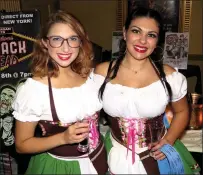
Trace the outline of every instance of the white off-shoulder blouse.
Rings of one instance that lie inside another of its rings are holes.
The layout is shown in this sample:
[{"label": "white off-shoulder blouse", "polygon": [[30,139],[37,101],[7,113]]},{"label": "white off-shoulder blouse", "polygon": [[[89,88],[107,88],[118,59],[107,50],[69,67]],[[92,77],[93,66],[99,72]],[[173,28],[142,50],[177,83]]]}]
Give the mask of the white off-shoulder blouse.
[{"label": "white off-shoulder blouse", "polygon": [[[98,98],[97,86],[93,81],[93,73],[91,73],[86,82],[82,85],[78,87],[70,88],[52,88],[54,100],[56,111],[58,115],[59,120],[63,123],[70,123],[74,122],[79,119],[83,119],[85,117],[90,116],[94,114],[102,108],[102,105]],[[49,97],[48,85],[43,84],[31,78],[28,78],[25,83],[18,88],[15,99],[12,105],[14,110],[13,114],[16,119],[24,122],[29,121],[33,121],[46,120],[53,121],[51,113]]]},{"label": "white off-shoulder blouse", "polygon": [[[160,80],[142,88],[134,88],[125,86],[118,84],[112,84],[111,82],[107,83],[103,96],[103,108],[106,113],[113,117],[137,118],[143,118],[147,117],[151,118],[162,114],[165,110],[166,106],[168,103],[168,97],[167,90],[165,90]],[[171,87],[172,91],[172,101],[174,102],[179,100],[185,96],[187,92],[187,82],[185,76],[180,73],[176,71],[171,74],[166,76],[166,78]],[[93,78],[95,83],[97,84],[97,89],[101,86],[104,81],[104,77],[98,74],[94,74]]]}]

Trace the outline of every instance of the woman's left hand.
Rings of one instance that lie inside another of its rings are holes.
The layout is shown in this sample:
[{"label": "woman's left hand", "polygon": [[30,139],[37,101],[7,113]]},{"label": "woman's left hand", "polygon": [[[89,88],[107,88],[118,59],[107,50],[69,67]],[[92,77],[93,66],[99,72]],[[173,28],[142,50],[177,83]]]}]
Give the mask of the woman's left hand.
[{"label": "woman's left hand", "polygon": [[149,147],[149,148],[151,151],[152,157],[157,160],[164,160],[162,159],[166,158],[165,154],[160,151],[160,149],[163,145],[168,144],[170,144],[167,140],[163,138],[163,139],[160,140],[160,141],[152,143]]}]

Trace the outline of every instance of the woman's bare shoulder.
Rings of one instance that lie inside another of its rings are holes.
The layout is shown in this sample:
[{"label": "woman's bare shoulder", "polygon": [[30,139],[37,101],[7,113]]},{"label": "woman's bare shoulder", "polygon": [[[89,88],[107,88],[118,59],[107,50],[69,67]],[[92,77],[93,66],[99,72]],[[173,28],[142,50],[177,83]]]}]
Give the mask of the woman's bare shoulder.
[{"label": "woman's bare shoulder", "polygon": [[172,74],[174,72],[176,72],[176,70],[172,67],[166,64],[163,65],[163,66],[165,74],[167,75],[165,76]]},{"label": "woman's bare shoulder", "polygon": [[94,70],[94,73],[101,75],[105,77],[107,75],[108,69],[110,62],[108,61],[109,62],[105,62],[98,64]]}]

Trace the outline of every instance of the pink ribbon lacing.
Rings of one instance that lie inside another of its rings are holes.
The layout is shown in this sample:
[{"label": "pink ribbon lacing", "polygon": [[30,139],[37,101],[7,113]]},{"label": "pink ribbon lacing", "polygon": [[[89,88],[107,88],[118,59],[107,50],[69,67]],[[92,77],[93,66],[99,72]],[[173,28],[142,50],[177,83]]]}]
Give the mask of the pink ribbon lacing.
[{"label": "pink ribbon lacing", "polygon": [[[138,143],[139,136],[141,136],[144,130],[145,125],[143,120],[139,119],[125,119],[127,118],[123,119],[124,123],[127,123],[128,125],[127,129],[126,130],[128,129],[127,136],[127,153],[126,158],[128,155],[128,151],[131,150],[132,152],[132,162],[134,165],[135,159],[135,144]],[[122,131],[122,136],[123,134],[122,138],[124,139],[125,135],[125,133],[126,132]],[[143,147],[147,145],[146,144],[145,142],[142,142],[142,145]],[[130,145],[132,145],[132,149],[130,149]]]},{"label": "pink ribbon lacing", "polygon": [[97,113],[92,116],[87,117],[86,120],[88,120],[89,124],[89,127],[91,136],[88,138],[91,140],[90,145],[90,147],[94,149],[94,147],[95,149],[97,145],[99,140],[99,134],[97,128],[98,123],[97,120],[98,116]]}]

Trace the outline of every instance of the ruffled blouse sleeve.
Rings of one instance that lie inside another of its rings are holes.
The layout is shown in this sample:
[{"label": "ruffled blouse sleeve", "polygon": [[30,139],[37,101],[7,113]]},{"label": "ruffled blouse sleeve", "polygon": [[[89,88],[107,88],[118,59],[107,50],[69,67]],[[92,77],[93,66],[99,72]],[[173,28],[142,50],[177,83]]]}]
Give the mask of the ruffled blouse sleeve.
[{"label": "ruffled blouse sleeve", "polygon": [[106,78],[101,75],[97,74],[93,72],[91,74],[91,77],[94,83],[96,88],[99,90],[99,89],[103,83],[105,79]]},{"label": "ruffled blouse sleeve", "polygon": [[13,114],[14,118],[20,121],[25,122],[39,121],[40,120],[40,116],[42,113],[42,108],[40,104],[40,100],[37,94],[37,89],[35,89],[30,82],[29,79],[25,82],[25,83],[18,88],[15,97],[13,104],[12,102]]},{"label": "ruffled blouse sleeve", "polygon": [[171,87],[172,93],[172,101],[175,102],[179,100],[184,97],[187,93],[187,81],[186,77],[182,74],[178,72],[175,72],[171,74],[172,75],[167,76],[167,80],[169,83]]}]

